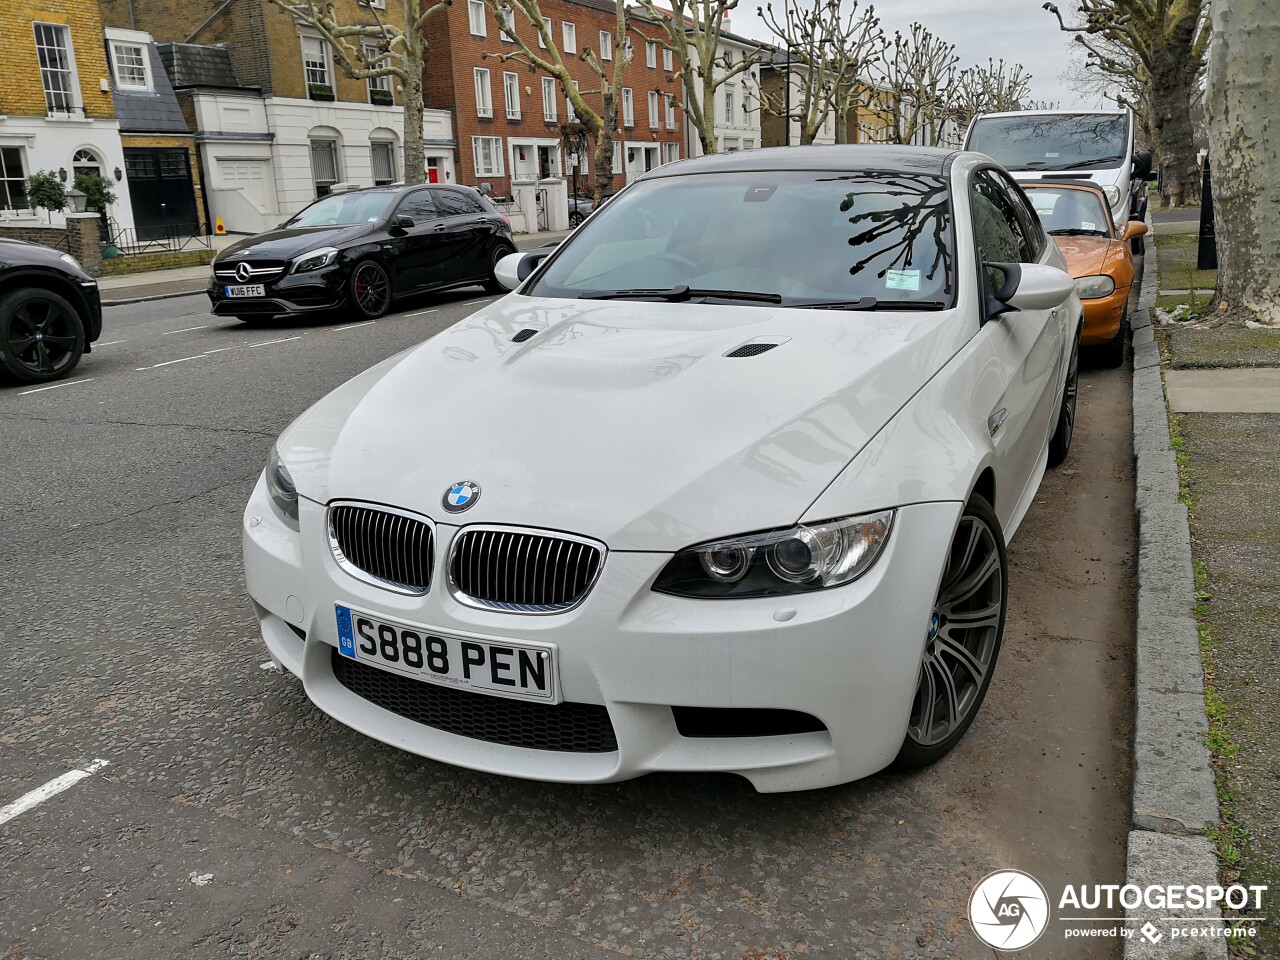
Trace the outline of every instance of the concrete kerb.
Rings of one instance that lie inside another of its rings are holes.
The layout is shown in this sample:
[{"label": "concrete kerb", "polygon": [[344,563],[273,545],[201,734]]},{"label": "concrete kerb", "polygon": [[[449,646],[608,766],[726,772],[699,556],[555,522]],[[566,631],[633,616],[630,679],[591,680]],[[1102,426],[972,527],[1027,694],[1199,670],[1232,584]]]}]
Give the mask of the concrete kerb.
[{"label": "concrete kerb", "polygon": [[[1195,588],[1187,510],[1180,500],[1176,455],[1172,450],[1159,353],[1150,315],[1158,284],[1154,239],[1149,241],[1138,308],[1131,320],[1134,348],[1133,421],[1139,539],[1135,693],[1136,699],[1134,788],[1131,831],[1128,837],[1127,882],[1142,887],[1154,884],[1218,884],[1217,854],[1208,833],[1218,824],[1219,814],[1214,777],[1204,737],[1208,730],[1197,628],[1194,620]],[[1166,921],[1186,913],[1175,910],[1154,910],[1143,906],[1125,911],[1132,934],[1124,945],[1124,960],[1227,957],[1226,941],[1221,938],[1173,939]],[[1220,911],[1198,910],[1196,927],[1222,926]],[[1149,920],[1154,922],[1153,941],[1138,932]]]}]

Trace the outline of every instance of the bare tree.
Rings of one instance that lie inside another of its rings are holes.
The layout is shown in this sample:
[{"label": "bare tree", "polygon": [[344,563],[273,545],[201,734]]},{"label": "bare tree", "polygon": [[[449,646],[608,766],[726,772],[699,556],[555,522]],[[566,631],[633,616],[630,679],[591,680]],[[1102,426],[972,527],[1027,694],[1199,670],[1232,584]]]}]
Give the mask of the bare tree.
[{"label": "bare tree", "polygon": [[[404,105],[404,178],[406,183],[420,183],[425,181],[425,154],[423,142],[423,74],[425,47],[423,30],[428,20],[450,7],[452,0],[423,4],[422,0],[391,0],[399,4],[402,14],[401,25],[381,22],[373,8],[368,8],[373,22],[345,23],[339,20],[333,4],[314,0],[271,0],[298,21],[314,29],[329,45],[335,61],[347,75],[356,79],[367,79],[386,76],[395,77],[402,85]],[[373,46],[374,54],[366,56],[366,46]]]},{"label": "bare tree", "polygon": [[842,22],[839,18],[840,4],[834,4],[833,19],[828,34],[833,40],[829,47],[835,78],[832,99],[835,116],[835,143],[849,143],[848,123],[851,114],[855,127],[862,112],[876,97],[876,90],[869,80],[871,66],[883,56],[888,43],[872,4],[860,11],[858,1],[854,0]]},{"label": "bare tree", "polygon": [[[1043,7],[1055,16],[1062,30],[1071,34],[1088,51],[1087,66],[1113,78],[1139,75],[1134,67],[1140,65],[1146,76],[1145,93],[1161,167],[1161,192],[1163,204],[1176,206],[1200,201],[1192,111],[1209,35],[1204,0],[1078,0],[1079,23],[1068,23],[1055,3],[1045,3]],[[1129,104],[1141,103],[1145,97],[1133,98],[1131,90]]]},{"label": "bare tree", "polygon": [[[611,67],[601,60],[598,52],[584,45],[579,56],[602,84],[597,90],[581,90],[576,86],[551,29],[551,23],[541,12],[539,0],[485,0],[487,7],[494,13],[502,33],[514,42],[516,49],[500,54],[485,53],[485,57],[524,65],[530,72],[547,74],[556,80],[570,103],[577,121],[594,142],[593,160],[594,198],[596,205],[612,190],[614,142],[613,135],[617,127],[618,105],[621,100],[625,68],[630,62],[632,44],[628,43],[629,17],[625,2],[615,4],[615,49]],[[518,10],[534,28],[541,40],[537,50],[514,31],[506,29],[514,10]],[[600,96],[600,110],[595,109],[586,98],[587,94]]]},{"label": "bare tree", "polygon": [[683,83],[684,95],[683,110],[697,131],[703,154],[716,153],[715,120],[716,91],[725,83],[763,61],[763,54],[748,54],[733,62],[720,49],[723,24],[729,13],[738,7],[739,0],[670,0],[668,10],[658,8],[652,0],[638,0],[638,8],[664,28],[667,37],[659,44],[672,52],[677,74]]},{"label": "bare tree", "polygon": [[[833,32],[841,25],[839,0],[810,0],[807,9],[786,3],[783,20],[779,21],[770,2],[766,8],[758,8],[758,13],[788,54],[786,85],[781,95],[760,90],[761,107],[764,111],[783,119],[786,124],[798,123],[801,144],[812,144],[833,109],[840,74],[834,59],[836,38]],[[801,81],[795,98],[788,97],[797,71]],[[774,70],[779,66],[775,58]]]},{"label": "bare tree", "polygon": [[1275,268],[1280,259],[1280,197],[1275,188],[1280,179],[1280,144],[1275,137],[1258,133],[1274,127],[1276,117],[1274,55],[1280,48],[1280,29],[1271,0],[1212,0],[1212,35],[1207,72],[1212,185],[1218,255],[1216,309],[1228,318],[1280,327],[1280,275]]},{"label": "bare tree", "polygon": [[1027,73],[1021,64],[1008,64],[1002,59],[997,62],[989,59],[987,66],[978,65],[961,70],[957,76],[949,101],[950,116],[957,131],[965,130],[974,117],[982,113],[1011,111],[1023,109],[1030,92],[1031,75]]},{"label": "bare tree", "polygon": [[937,144],[948,115],[948,102],[955,79],[958,60],[953,45],[945,42],[918,23],[911,23],[908,35],[897,32],[876,66],[878,81],[888,94],[889,108],[889,133],[893,142],[905,144],[920,141],[929,144]]}]

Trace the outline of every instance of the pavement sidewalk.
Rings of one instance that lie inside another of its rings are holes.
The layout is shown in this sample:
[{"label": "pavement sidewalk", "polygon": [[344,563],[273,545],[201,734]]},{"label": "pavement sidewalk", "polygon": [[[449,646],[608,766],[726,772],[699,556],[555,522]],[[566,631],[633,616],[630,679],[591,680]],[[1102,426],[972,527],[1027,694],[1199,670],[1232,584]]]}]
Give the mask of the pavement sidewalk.
[{"label": "pavement sidewalk", "polygon": [[[129,275],[100,278],[98,283],[104,307],[204,293],[212,269],[207,265],[143,272]],[[517,235],[515,239],[518,247],[523,251],[562,241],[571,231],[546,231],[533,235]]]}]

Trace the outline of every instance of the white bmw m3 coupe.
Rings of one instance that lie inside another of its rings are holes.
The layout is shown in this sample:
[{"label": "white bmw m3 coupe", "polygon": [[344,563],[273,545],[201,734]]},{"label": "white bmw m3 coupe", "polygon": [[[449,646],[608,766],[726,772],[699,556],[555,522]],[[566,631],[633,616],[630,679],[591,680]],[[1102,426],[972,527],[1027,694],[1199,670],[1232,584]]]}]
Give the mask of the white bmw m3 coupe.
[{"label": "white bmw m3 coupe", "polygon": [[998,661],[1009,589],[1005,546],[1031,505],[1045,469],[1067,456],[1075,414],[1081,306],[1060,256],[1019,187],[984,155],[935,149],[855,146],[755,150],[660,166],[620,193],[556,249],[510,255],[496,272],[511,293],[423,344],[380,363],[323,398],[283,432],[243,516],[247,587],[271,656],[300,679],[315,706],[366,735],[427,758],[510,776],[583,783],[621,780],[654,771],[726,771],[765,791],[808,789],[854,780],[889,766],[924,766],[950,751],[977,715]]}]

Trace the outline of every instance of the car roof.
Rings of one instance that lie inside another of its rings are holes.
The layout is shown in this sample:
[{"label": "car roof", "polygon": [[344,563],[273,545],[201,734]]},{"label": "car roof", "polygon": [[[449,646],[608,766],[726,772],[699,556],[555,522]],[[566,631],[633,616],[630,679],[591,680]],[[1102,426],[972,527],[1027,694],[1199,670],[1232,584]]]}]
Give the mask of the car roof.
[{"label": "car roof", "polygon": [[1117,116],[1128,116],[1129,112],[1127,108],[1119,110],[1111,110],[1101,109],[1097,110],[1081,109],[1027,110],[989,112],[978,114],[974,119],[975,121],[990,118],[1026,117],[1039,116],[1094,116],[1098,115]]},{"label": "car roof", "polygon": [[941,175],[946,172],[948,161],[959,154],[957,150],[945,148],[862,144],[775,147],[706,155],[698,158],[659,166],[645,175],[645,179],[718,172],[780,171],[790,170],[884,170],[904,173]]}]

